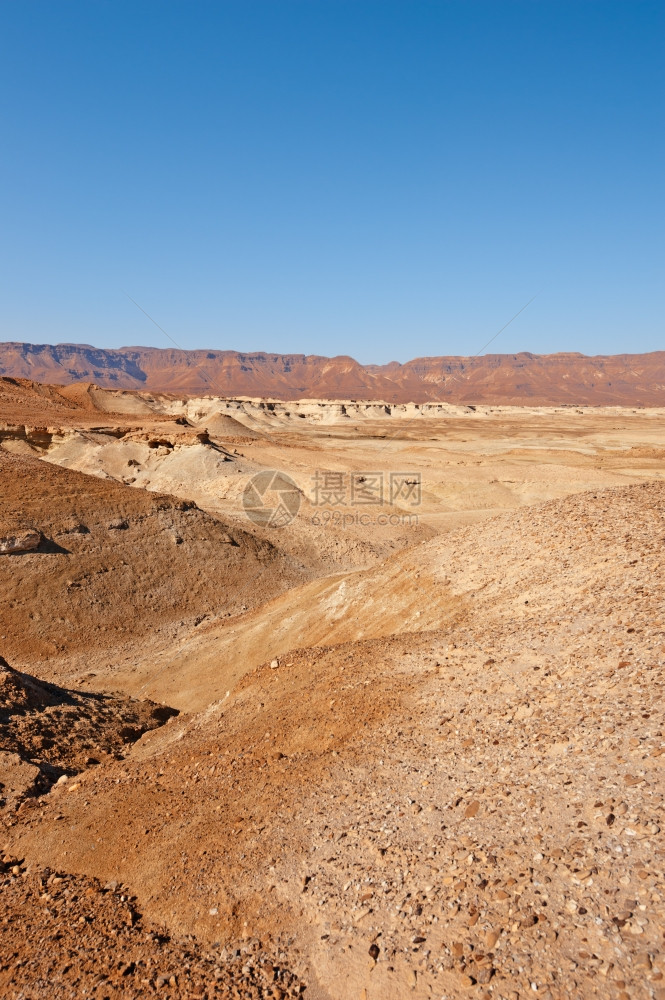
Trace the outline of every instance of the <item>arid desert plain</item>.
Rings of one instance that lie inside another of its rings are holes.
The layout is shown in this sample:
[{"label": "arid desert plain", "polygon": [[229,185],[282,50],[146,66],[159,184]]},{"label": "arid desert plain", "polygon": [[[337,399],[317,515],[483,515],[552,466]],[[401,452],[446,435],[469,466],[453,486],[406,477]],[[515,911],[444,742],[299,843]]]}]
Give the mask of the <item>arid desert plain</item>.
[{"label": "arid desert plain", "polygon": [[0,651],[1,913],[0,994],[10,1000],[123,997],[379,1000],[414,998],[665,1000],[665,863],[663,674],[665,665],[665,409],[598,406],[524,406],[231,398],[110,390],[83,383],[62,387],[3,377],[0,381]]}]

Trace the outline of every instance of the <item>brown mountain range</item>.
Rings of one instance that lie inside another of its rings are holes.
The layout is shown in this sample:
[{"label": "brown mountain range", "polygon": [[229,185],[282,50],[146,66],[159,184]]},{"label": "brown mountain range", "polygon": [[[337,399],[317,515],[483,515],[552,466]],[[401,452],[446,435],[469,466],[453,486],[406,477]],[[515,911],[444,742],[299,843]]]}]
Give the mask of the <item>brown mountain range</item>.
[{"label": "brown mountain range", "polygon": [[436,357],[415,359],[404,364],[362,365],[349,356],[283,355],[264,352],[185,350],[132,347],[108,350],[81,344],[38,345],[15,342],[0,343],[0,375],[56,384],[84,381],[111,388],[142,389],[166,392],[293,399],[304,398],[381,400],[391,403],[439,401],[457,403],[632,405],[665,405],[665,351],[589,357],[578,353],[538,355],[527,352],[470,357]]}]

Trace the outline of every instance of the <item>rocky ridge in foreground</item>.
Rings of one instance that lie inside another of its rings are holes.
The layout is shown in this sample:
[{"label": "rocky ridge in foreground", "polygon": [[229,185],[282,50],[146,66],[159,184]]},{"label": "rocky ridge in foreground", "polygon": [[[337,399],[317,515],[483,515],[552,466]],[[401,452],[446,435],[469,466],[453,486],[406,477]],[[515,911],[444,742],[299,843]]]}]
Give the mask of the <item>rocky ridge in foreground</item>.
[{"label": "rocky ridge in foreground", "polygon": [[665,600],[662,538],[665,534],[665,484],[654,483],[572,496],[451,533],[407,553],[414,574],[421,574],[422,600],[439,608],[439,626],[393,637],[300,649],[248,673],[230,697],[144,736],[123,760],[84,772],[70,787],[58,785],[6,831],[10,851],[35,863],[129,885],[146,917],[180,939],[193,935],[202,948],[233,947],[245,936],[267,943],[282,935],[287,968],[296,968],[317,996],[338,1000],[444,996],[448,997],[645,1000],[665,998],[665,859],[662,768],[665,740],[661,693],[665,667]]}]

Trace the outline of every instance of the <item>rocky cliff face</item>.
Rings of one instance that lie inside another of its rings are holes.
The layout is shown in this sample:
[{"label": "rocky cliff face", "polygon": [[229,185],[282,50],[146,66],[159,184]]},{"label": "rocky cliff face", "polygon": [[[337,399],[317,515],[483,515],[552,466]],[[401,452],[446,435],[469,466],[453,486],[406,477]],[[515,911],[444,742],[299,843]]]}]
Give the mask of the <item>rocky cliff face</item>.
[{"label": "rocky cliff face", "polygon": [[265,396],[280,399],[315,398],[384,400],[391,403],[438,401],[471,403],[538,404],[662,405],[665,401],[665,351],[639,355],[616,355],[589,357],[575,353],[536,355],[526,352],[508,355],[494,354],[474,358],[452,357],[418,358],[404,364],[362,365],[348,356],[329,358],[313,355],[284,355],[259,352],[245,354],[233,351],[191,351],[135,347],[107,350],[76,344],[44,345],[0,343],[0,375],[56,384],[89,381],[104,387],[225,395]]},{"label": "rocky cliff face", "polygon": [[27,377],[39,381],[67,384],[77,381],[103,381],[104,385],[126,388],[139,388],[144,386],[147,377],[128,352],[105,350],[81,344],[38,345],[25,343],[0,343],[0,374],[16,377]]}]

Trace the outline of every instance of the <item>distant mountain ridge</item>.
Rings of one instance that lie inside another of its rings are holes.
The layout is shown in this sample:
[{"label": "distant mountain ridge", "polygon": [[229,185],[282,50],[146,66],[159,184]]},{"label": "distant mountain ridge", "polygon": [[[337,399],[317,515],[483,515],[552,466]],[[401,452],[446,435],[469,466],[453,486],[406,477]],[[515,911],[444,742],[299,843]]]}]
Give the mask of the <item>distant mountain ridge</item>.
[{"label": "distant mountain ridge", "polygon": [[89,381],[106,388],[139,389],[174,393],[266,397],[284,400],[303,398],[383,400],[388,403],[425,402],[529,404],[534,405],[578,404],[595,405],[665,405],[665,351],[590,357],[576,353],[537,355],[527,352],[485,355],[478,357],[422,357],[402,364],[362,365],[349,356],[284,355],[267,352],[206,351],[131,347],[109,350],[82,344],[40,345],[16,342],[0,343],[0,375],[60,385]]}]

